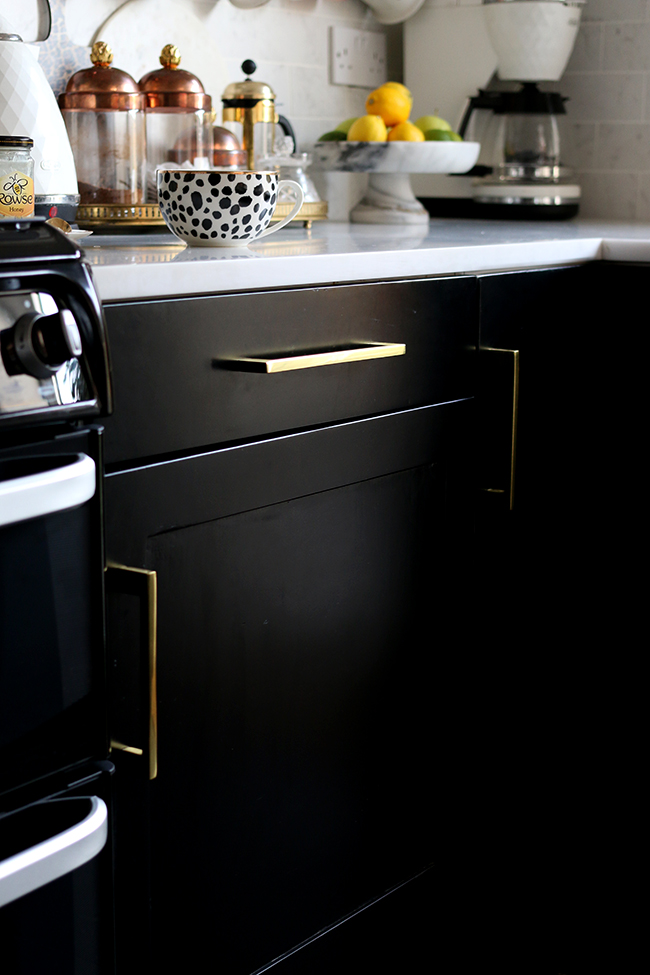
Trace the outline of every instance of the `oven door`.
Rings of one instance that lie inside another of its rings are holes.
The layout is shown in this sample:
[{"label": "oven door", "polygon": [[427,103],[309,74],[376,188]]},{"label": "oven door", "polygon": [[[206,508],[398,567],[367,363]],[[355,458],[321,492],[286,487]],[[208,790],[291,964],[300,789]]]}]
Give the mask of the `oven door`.
[{"label": "oven door", "polygon": [[3,972],[21,975],[114,975],[114,942],[111,823],[111,763],[104,762],[82,770],[90,773],[83,784],[66,790],[55,797],[35,802],[6,815],[0,815],[0,940]]},{"label": "oven door", "polygon": [[93,759],[107,758],[103,637],[103,562],[101,494],[101,430],[91,428],[52,435],[29,443],[0,449],[0,812],[14,807],[8,794],[26,784]]}]

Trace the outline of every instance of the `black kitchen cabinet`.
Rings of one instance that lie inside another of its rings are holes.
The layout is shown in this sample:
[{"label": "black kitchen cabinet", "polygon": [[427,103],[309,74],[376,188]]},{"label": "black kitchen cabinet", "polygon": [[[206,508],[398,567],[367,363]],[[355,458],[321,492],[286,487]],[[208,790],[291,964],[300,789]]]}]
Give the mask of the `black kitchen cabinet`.
[{"label": "black kitchen cabinet", "polygon": [[[633,694],[635,664],[627,656],[635,643],[634,607],[636,587],[629,565],[629,546],[642,514],[630,493],[625,458],[633,458],[637,420],[629,405],[633,387],[629,348],[618,331],[622,307],[635,307],[645,288],[647,270],[596,262],[582,266],[480,276],[481,310],[477,414],[479,418],[478,612],[482,637],[493,648],[483,666],[490,707],[484,710],[486,731],[476,749],[472,780],[489,799],[467,852],[478,874],[490,879],[482,915],[492,949],[507,945],[505,962],[526,962],[533,951],[557,972],[579,973],[618,966],[625,955],[634,908],[628,898],[631,880],[626,863],[635,861],[627,836],[638,804],[634,752],[638,729]],[[518,402],[515,437],[512,429],[515,350],[518,354]]]},{"label": "black kitchen cabinet", "polygon": [[[118,971],[141,971],[209,961],[231,975],[250,975],[280,958],[288,973],[313,972],[349,958],[360,939],[407,964],[431,949],[430,914],[437,860],[445,871],[459,843],[459,771],[469,744],[464,682],[472,630],[474,394],[478,315],[478,281],[471,277],[109,306],[106,311],[116,390],[115,414],[107,423],[106,527],[109,560],[157,573],[158,775],[147,779],[148,682],[142,642],[148,615],[138,595],[117,589],[108,599],[109,652],[113,665],[113,736],[143,756],[116,750],[116,883],[118,906]],[[406,355],[272,375],[236,372],[231,359],[371,343],[406,343]],[[458,944],[442,923],[435,934],[439,957]]]}]

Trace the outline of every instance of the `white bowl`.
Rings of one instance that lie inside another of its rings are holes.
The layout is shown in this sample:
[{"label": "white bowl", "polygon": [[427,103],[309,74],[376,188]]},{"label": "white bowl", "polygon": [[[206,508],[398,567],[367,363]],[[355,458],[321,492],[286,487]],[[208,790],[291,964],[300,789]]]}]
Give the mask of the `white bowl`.
[{"label": "white bowl", "polygon": [[467,172],[473,167],[479,157],[480,143],[474,142],[437,141],[417,142],[396,141],[388,142],[362,142],[343,141],[316,143],[313,152],[313,168],[328,171],[384,173],[434,173],[443,174]]}]

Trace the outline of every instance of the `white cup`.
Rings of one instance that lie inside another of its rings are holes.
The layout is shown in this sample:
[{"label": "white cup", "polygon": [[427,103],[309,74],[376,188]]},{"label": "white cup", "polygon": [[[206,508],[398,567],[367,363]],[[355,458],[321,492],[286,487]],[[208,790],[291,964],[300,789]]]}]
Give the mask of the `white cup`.
[{"label": "white cup", "polygon": [[[182,240],[191,246],[218,247],[244,247],[281,229],[299,212],[303,201],[303,191],[299,184],[291,180],[280,180],[277,172],[198,170],[175,170],[158,170],[157,179],[158,198],[161,212],[169,229]],[[293,191],[296,201],[291,211],[285,218],[269,228],[269,224],[275,210],[280,189],[286,187]]]}]

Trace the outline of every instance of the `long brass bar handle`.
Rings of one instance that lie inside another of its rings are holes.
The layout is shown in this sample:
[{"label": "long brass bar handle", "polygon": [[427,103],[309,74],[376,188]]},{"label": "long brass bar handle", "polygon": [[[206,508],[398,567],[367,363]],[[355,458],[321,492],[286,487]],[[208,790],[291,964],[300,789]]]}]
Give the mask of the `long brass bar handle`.
[{"label": "long brass bar handle", "polygon": [[[146,626],[146,638],[143,642],[143,669],[148,675],[147,690],[148,712],[148,745],[149,779],[156,779],[158,770],[158,729],[157,706],[157,575],[155,571],[108,562],[105,569],[107,588],[138,596],[147,607]],[[143,755],[143,750],[112,739],[111,748],[137,755]]]},{"label": "long brass bar handle", "polygon": [[515,477],[519,397],[519,384],[520,354],[518,349],[505,349],[486,347],[481,347],[481,352],[489,352],[512,356],[512,399],[511,420],[510,455],[509,482],[508,486],[509,510],[513,510],[515,491]]},{"label": "long brass bar handle", "polygon": [[342,349],[335,349],[284,356],[239,357],[228,359],[213,359],[214,367],[248,372],[276,373],[350,362],[404,355],[406,351],[406,345],[402,343],[365,343],[365,344]]}]

